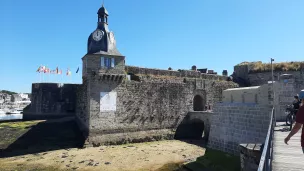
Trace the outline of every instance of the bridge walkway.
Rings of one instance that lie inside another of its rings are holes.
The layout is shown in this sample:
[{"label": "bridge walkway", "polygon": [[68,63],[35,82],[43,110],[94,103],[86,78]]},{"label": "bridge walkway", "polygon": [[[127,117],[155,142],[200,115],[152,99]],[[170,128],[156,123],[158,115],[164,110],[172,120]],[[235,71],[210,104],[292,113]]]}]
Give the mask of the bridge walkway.
[{"label": "bridge walkway", "polygon": [[290,133],[289,127],[284,124],[286,123],[281,122],[277,122],[276,126],[274,129],[274,144],[273,153],[272,170],[275,171],[303,171],[304,169],[304,155],[302,150],[300,141],[301,137],[301,130],[295,135],[292,137],[287,146],[284,142],[285,137]]}]

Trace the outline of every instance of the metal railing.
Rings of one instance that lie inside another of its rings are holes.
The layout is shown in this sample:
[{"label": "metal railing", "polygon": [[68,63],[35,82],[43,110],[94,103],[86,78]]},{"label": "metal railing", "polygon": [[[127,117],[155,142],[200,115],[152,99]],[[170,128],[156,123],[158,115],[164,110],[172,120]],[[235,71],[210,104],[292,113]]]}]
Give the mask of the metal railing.
[{"label": "metal railing", "polygon": [[274,128],[276,123],[275,116],[275,111],[273,107],[271,114],[271,116],[268,131],[264,145],[263,150],[260,161],[258,169],[258,171],[271,171],[272,169],[273,150],[273,146]]}]

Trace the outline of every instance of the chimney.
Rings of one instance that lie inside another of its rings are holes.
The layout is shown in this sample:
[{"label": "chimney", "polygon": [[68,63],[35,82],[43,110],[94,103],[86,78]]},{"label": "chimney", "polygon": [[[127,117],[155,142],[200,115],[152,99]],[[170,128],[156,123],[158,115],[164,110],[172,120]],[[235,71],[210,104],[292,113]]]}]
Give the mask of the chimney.
[{"label": "chimney", "polygon": [[227,70],[223,70],[222,75],[224,76],[228,76],[228,71]]},{"label": "chimney", "polygon": [[212,70],[208,70],[208,74],[213,74],[215,72]]},{"label": "chimney", "polygon": [[198,68],[194,65],[193,65],[191,70],[192,70],[196,71],[197,69]]}]

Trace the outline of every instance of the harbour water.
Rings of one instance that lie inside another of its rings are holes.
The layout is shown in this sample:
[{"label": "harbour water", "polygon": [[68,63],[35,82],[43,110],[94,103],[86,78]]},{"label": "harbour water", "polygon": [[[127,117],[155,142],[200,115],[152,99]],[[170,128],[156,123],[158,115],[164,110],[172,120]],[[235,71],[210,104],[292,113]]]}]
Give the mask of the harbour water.
[{"label": "harbour water", "polygon": [[11,115],[4,114],[0,114],[0,121],[11,120],[19,120],[20,118],[20,121],[23,117],[23,115],[21,114],[9,114]]}]

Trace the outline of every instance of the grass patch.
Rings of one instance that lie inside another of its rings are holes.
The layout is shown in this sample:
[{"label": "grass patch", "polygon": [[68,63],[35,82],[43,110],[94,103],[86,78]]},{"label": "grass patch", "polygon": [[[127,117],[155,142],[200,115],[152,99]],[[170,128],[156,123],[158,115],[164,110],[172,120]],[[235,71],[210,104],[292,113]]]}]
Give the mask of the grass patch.
[{"label": "grass patch", "polygon": [[[239,66],[248,65],[250,70],[250,71],[248,72],[253,73],[270,72],[271,70],[271,64],[269,63],[263,63],[260,61],[256,62],[243,62],[235,66]],[[273,67],[274,71],[297,71],[301,70],[301,64],[302,66],[304,62],[303,61],[301,62],[289,62],[273,63]]]},{"label": "grass patch", "polygon": [[240,169],[240,157],[238,156],[231,155],[220,151],[211,149],[207,149],[204,156],[198,157],[196,161],[186,164],[185,167],[193,171],[211,170],[212,171],[239,171]]},{"label": "grass patch", "polygon": [[21,129],[27,129],[34,125],[35,125],[39,122],[41,121],[21,121],[19,122],[10,122],[0,123],[0,128],[6,128]]},{"label": "grass patch", "polygon": [[19,122],[6,122],[0,123],[0,150],[6,148],[14,142],[21,136],[31,129],[32,126],[37,124],[40,121],[25,121],[27,122],[21,121],[17,121]]}]

